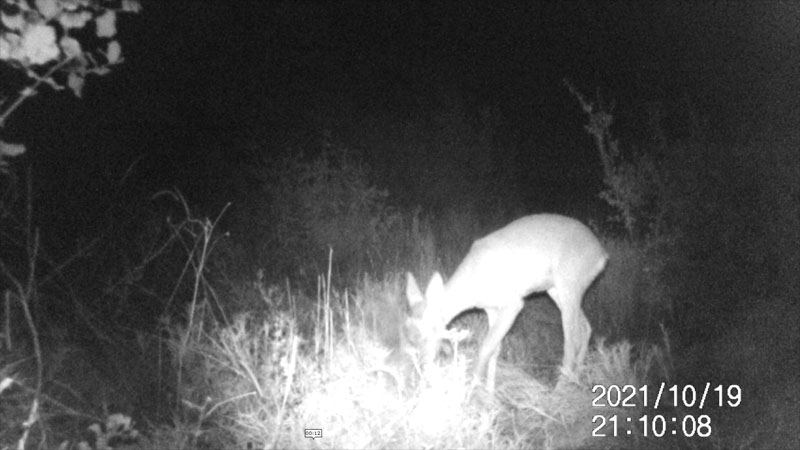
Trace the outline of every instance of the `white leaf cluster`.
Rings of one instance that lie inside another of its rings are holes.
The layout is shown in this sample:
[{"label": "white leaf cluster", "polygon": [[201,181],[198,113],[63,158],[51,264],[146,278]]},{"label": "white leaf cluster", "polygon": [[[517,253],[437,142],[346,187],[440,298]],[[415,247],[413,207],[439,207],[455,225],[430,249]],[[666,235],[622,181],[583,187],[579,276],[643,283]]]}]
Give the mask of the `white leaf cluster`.
[{"label": "white leaf cluster", "polygon": [[36,23],[34,24],[25,24],[18,33],[4,32],[0,38],[0,59],[5,60],[15,60],[26,66],[29,65],[41,65],[56,59],[60,55],[60,50],[55,41],[56,37],[55,30],[51,27],[42,23]]},{"label": "white leaf cluster", "polygon": [[[118,32],[117,19],[120,13],[137,13],[142,9],[139,0],[123,0],[118,3],[108,3],[95,0],[0,0],[0,60],[21,71],[39,83],[44,82],[56,89],[68,88],[80,98],[87,74],[105,75],[110,72],[111,66],[123,62],[121,45],[114,38]],[[91,44],[85,38],[86,33],[77,33],[93,25],[96,39],[91,39]],[[0,110],[0,128],[7,115]],[[53,76],[57,73],[66,74],[66,78]]]},{"label": "white leaf cluster", "polygon": [[[96,37],[102,40],[111,40],[117,33],[117,13],[137,13],[142,9],[138,0],[124,0],[113,8],[94,0],[36,0],[31,3],[27,0],[0,0],[0,60],[8,62],[14,66],[30,70],[53,63],[61,63],[71,60],[77,63],[71,65],[69,70],[84,73],[93,72],[98,64],[72,32],[94,24]],[[93,55],[103,55],[107,57],[106,66],[122,62],[121,49],[118,42],[108,43],[106,51],[95,50]]]}]

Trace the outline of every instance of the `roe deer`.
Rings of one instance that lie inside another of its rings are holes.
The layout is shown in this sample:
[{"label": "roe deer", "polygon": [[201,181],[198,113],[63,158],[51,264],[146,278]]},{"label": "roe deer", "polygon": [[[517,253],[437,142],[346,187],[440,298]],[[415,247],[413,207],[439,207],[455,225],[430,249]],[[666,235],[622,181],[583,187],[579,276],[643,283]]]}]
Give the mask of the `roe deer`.
[{"label": "roe deer", "polygon": [[434,274],[423,296],[412,274],[408,272],[406,293],[411,311],[407,324],[425,337],[421,349],[424,363],[431,363],[437,351],[440,337],[451,320],[462,312],[474,308],[483,309],[487,314],[488,330],[480,350],[476,370],[478,377],[486,377],[486,386],[490,393],[494,390],[497,360],[503,339],[523,307],[523,298],[532,293],[546,291],[560,309],[564,333],[563,374],[571,374],[585,357],[591,333],[591,327],[581,307],[583,295],[605,266],[609,255],[590,229],[576,219],[554,214],[537,214],[521,218],[474,242],[468,254],[445,285],[439,272]]}]

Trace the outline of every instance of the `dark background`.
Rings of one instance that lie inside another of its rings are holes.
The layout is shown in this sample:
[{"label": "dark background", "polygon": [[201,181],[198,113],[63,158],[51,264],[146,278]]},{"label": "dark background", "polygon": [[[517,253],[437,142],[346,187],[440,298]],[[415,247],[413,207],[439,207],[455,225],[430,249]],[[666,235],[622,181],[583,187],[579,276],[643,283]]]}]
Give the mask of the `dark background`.
[{"label": "dark background", "polygon": [[424,170],[434,170],[458,145],[441,145],[436,158],[426,161],[433,145],[418,144],[436,134],[437,119],[455,111],[479,122],[485,112],[494,120],[487,159],[499,169],[511,167],[509,195],[530,211],[596,206],[602,175],[597,153],[583,128],[586,118],[561,81],[566,78],[588,95],[616,103],[617,135],[633,139],[651,105],[689,105],[709,119],[716,143],[745,141],[760,133],[781,140],[796,138],[798,82],[798,6],[791,2],[403,2],[145,1],[142,14],[122,18],[120,37],[126,62],[109,76],[90,80],[82,101],[67,93],[44,92],[23,106],[12,119],[6,133],[25,138],[30,150],[17,164],[32,166],[38,221],[55,243],[80,234],[92,236],[109,206],[145,201],[161,188],[179,188],[199,213],[213,214],[228,202],[234,202],[225,223],[232,227],[255,206],[244,200],[252,189],[245,170],[256,152],[260,158],[316,147],[323,138],[353,149],[381,176],[375,178],[402,204],[442,208],[459,193],[432,194],[432,185],[418,182]]}]

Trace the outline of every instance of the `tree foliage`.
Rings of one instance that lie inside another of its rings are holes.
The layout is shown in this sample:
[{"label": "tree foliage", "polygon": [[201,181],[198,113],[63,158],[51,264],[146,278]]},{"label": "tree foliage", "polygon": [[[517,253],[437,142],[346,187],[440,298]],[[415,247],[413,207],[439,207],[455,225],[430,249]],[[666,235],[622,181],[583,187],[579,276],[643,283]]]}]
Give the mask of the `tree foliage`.
[{"label": "tree foliage", "polygon": [[[121,45],[115,38],[117,31],[117,19],[120,14],[141,12],[139,0],[0,0],[0,60],[27,77],[31,84],[20,90],[14,99],[0,98],[0,129],[4,126],[6,120],[26,99],[36,94],[41,85],[45,84],[56,90],[70,89],[77,97],[81,97],[86,77],[91,74],[104,75],[110,73],[112,67],[123,62]],[[12,157],[25,152],[23,144],[11,144],[0,140],[0,172],[8,165],[3,157]]]}]

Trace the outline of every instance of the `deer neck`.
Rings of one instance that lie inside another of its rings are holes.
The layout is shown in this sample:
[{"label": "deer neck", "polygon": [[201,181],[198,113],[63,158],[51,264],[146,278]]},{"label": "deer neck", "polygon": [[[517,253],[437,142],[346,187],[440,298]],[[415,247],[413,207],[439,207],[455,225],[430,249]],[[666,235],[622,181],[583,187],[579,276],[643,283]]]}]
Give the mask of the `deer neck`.
[{"label": "deer neck", "polygon": [[442,315],[442,319],[448,324],[457,316],[463,312],[477,307],[477,292],[466,281],[465,277],[459,277],[458,273],[445,285],[445,294],[443,303],[441,309]]}]

